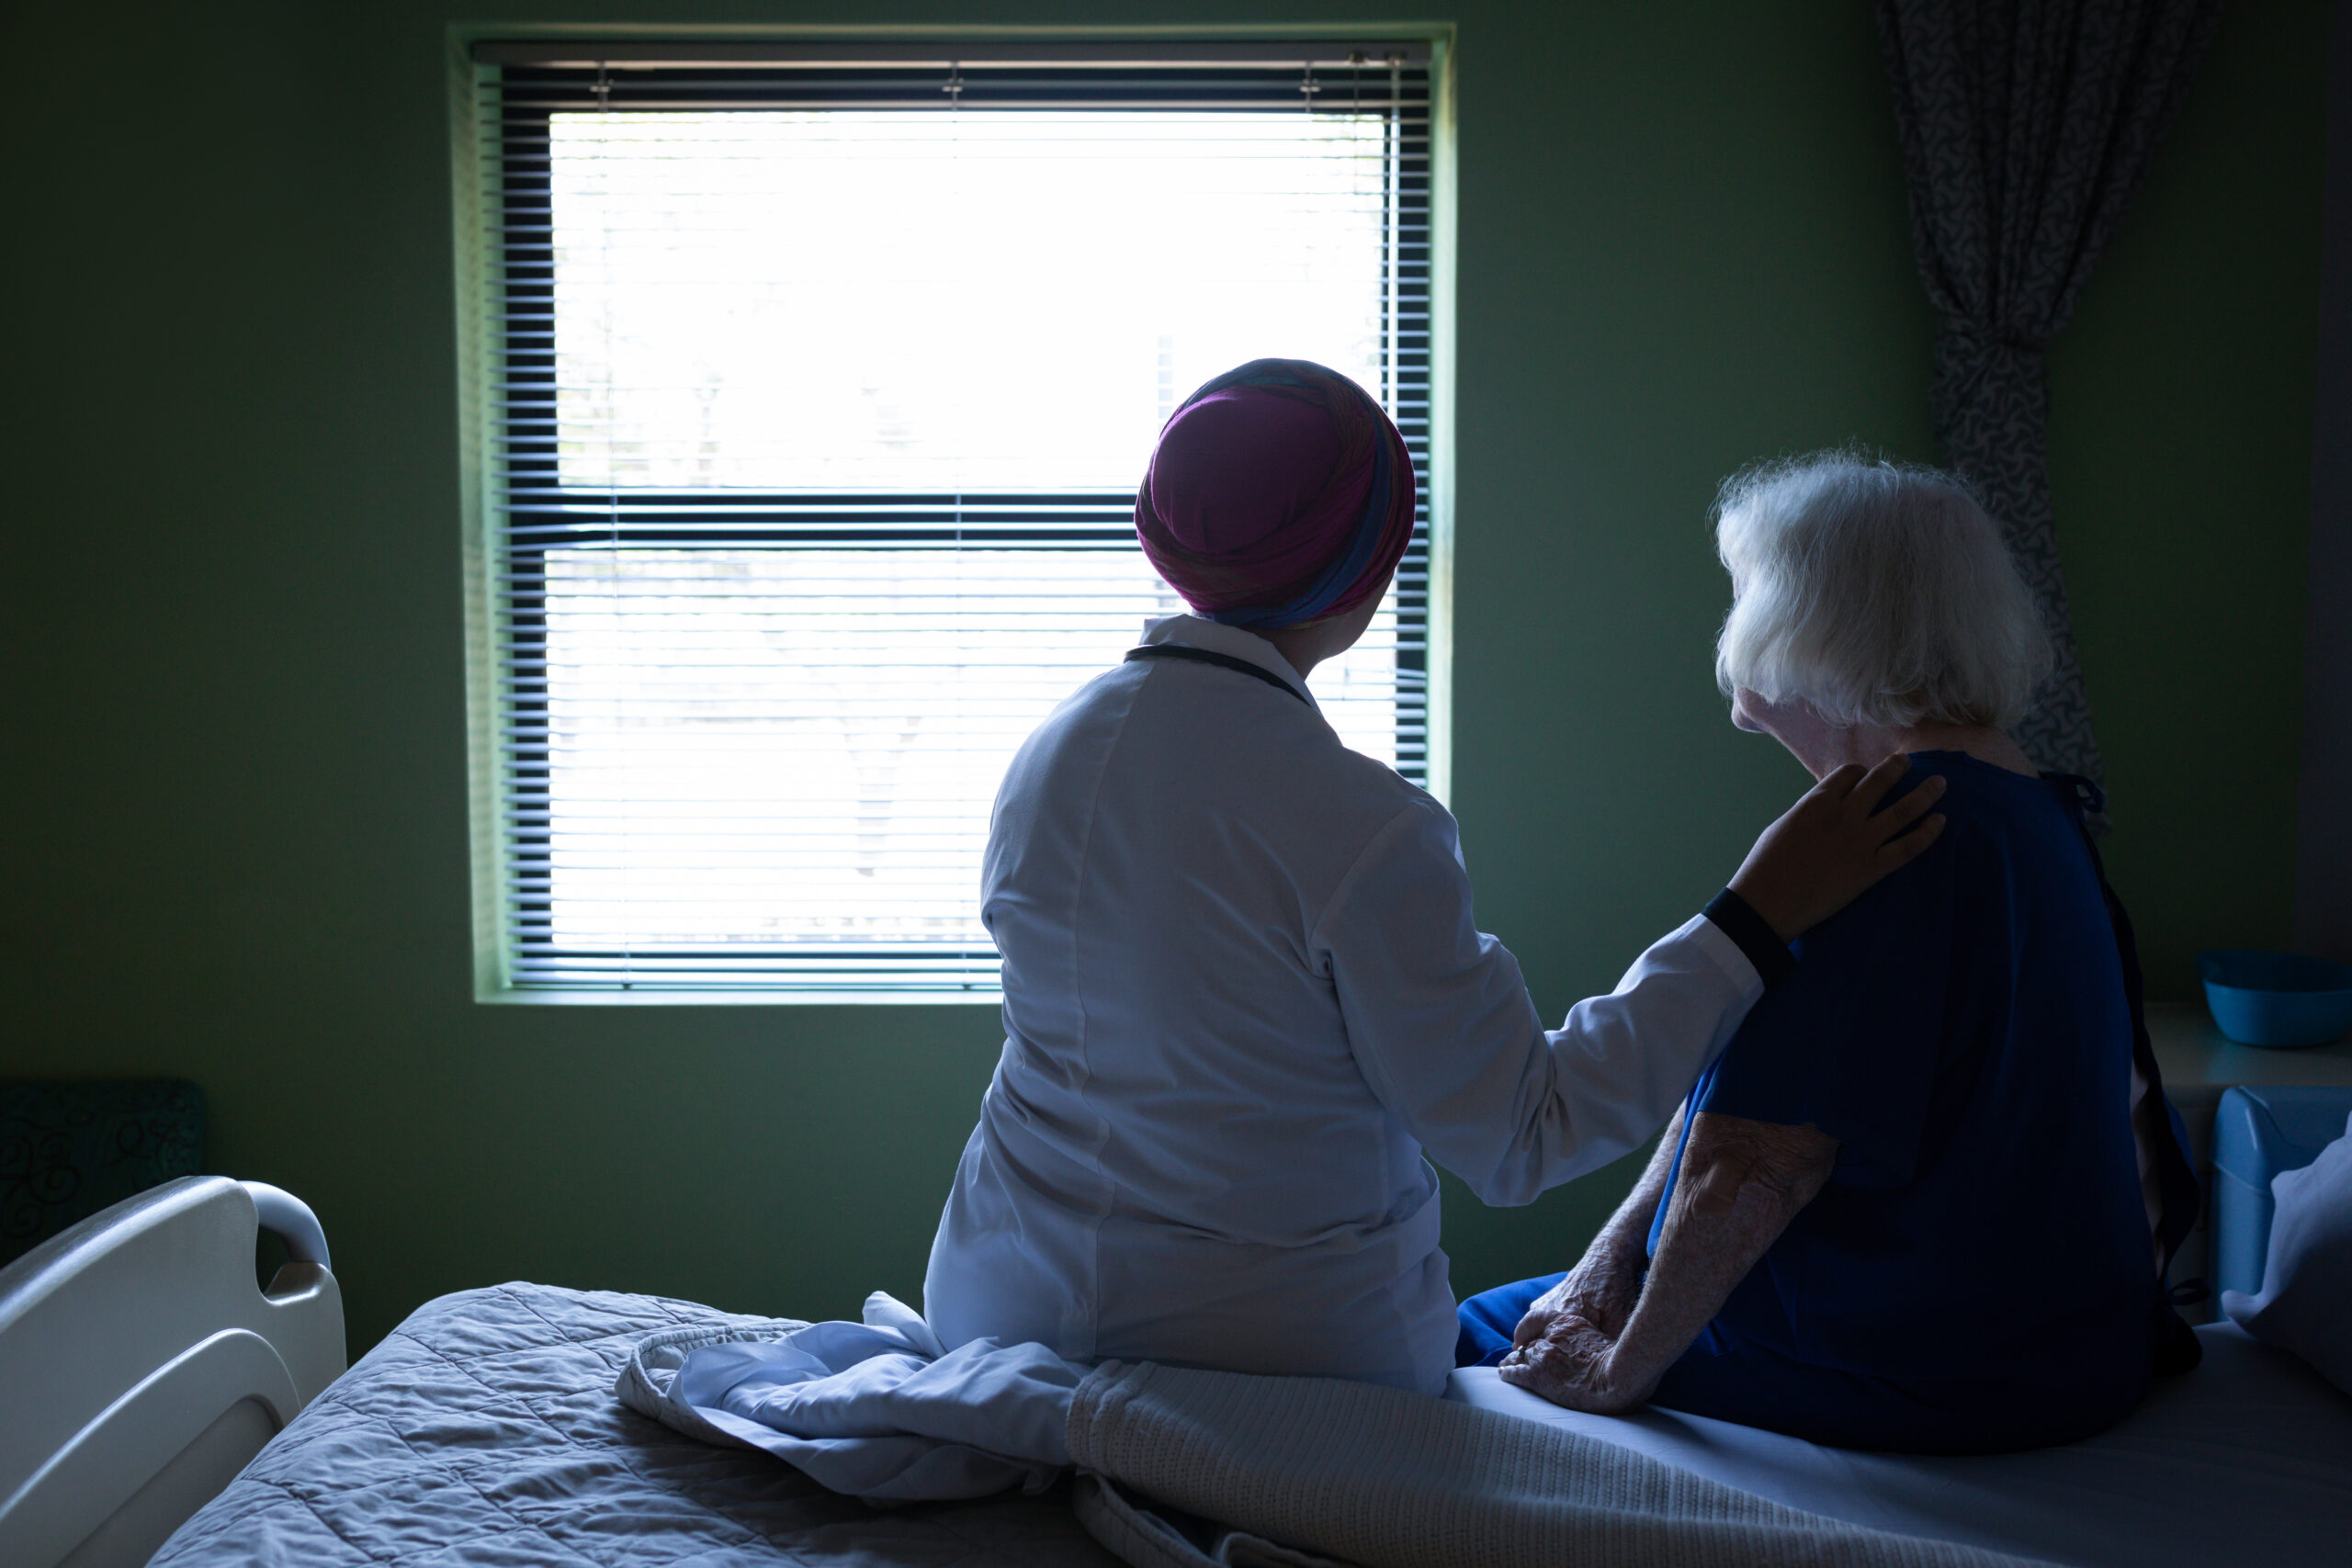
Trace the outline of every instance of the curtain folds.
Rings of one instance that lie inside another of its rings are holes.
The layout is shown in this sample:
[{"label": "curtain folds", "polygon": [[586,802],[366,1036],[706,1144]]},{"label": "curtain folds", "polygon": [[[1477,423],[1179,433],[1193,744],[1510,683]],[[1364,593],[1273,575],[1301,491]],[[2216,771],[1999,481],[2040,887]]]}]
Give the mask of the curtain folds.
[{"label": "curtain folds", "polygon": [[2039,766],[2098,778],[2101,769],[2060,568],[2046,465],[2046,348],[2067,321],[2218,21],[2220,0],[1878,0],[1878,21],[1898,119],[1919,269],[1940,319],[1930,402],[1946,463],[1972,482],[2000,523],[2050,626],[2058,656],[2053,674],[2016,738]]}]

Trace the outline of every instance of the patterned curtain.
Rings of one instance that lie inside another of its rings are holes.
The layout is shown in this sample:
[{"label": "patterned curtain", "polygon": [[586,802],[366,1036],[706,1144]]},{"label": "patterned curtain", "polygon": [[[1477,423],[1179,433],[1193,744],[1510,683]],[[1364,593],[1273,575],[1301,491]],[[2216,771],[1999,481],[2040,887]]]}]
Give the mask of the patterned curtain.
[{"label": "patterned curtain", "polygon": [[1897,112],[1919,267],[1940,320],[1930,399],[1946,462],[1972,482],[2001,523],[2054,636],[2056,670],[2015,738],[2040,767],[2099,778],[2099,761],[2063,583],[2046,470],[2046,348],[2065,323],[2217,22],[2220,0],[1878,0],[1879,26]]}]

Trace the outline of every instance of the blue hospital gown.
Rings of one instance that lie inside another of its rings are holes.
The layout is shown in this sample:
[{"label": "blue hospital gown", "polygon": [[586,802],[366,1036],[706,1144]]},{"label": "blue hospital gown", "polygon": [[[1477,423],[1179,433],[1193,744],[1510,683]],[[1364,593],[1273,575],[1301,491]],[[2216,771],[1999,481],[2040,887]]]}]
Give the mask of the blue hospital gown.
[{"label": "blue hospital gown", "polygon": [[[1688,1108],[1785,1125],[1814,1124],[1840,1141],[1834,1173],[1662,1381],[1656,1404],[1845,1447],[1950,1452],[2022,1449],[2069,1440],[2103,1428],[2132,1407],[2149,1386],[2163,1309],[2132,1123],[2132,1026],[2121,958],[2068,785],[2014,773],[1954,752],[1915,755],[1913,777],[1946,776],[1948,831],[1928,854],[1800,940],[1797,966],[1765,996],[1690,1097]],[[1500,1356],[1493,1341],[1549,1280],[1531,1280],[1464,1304],[1464,1348]]]}]

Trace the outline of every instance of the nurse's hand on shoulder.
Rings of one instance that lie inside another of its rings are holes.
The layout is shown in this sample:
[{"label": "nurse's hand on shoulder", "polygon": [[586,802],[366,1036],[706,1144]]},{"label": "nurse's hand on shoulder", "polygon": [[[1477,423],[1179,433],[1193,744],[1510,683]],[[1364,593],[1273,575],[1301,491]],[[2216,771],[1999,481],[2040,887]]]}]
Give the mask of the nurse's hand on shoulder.
[{"label": "nurse's hand on shoulder", "polygon": [[1929,810],[1945,791],[1945,779],[1933,775],[1883,810],[1875,810],[1909,768],[1908,759],[1899,753],[1867,770],[1851,763],[1826,775],[1760,835],[1729,886],[1787,942],[1843,908],[1874,884],[1925,852],[1941,833],[1946,818]]}]

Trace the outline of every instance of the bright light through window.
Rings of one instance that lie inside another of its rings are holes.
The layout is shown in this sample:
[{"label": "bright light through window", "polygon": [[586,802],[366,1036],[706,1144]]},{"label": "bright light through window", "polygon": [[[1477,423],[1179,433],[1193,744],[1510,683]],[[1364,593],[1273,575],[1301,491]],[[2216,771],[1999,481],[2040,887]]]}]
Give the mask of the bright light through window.
[{"label": "bright light through window", "polygon": [[1385,118],[1301,115],[738,113],[551,117],[563,470],[567,482],[933,491],[1134,488],[1161,423],[1192,388],[1242,361],[1272,355],[1321,361],[1381,396]]}]

